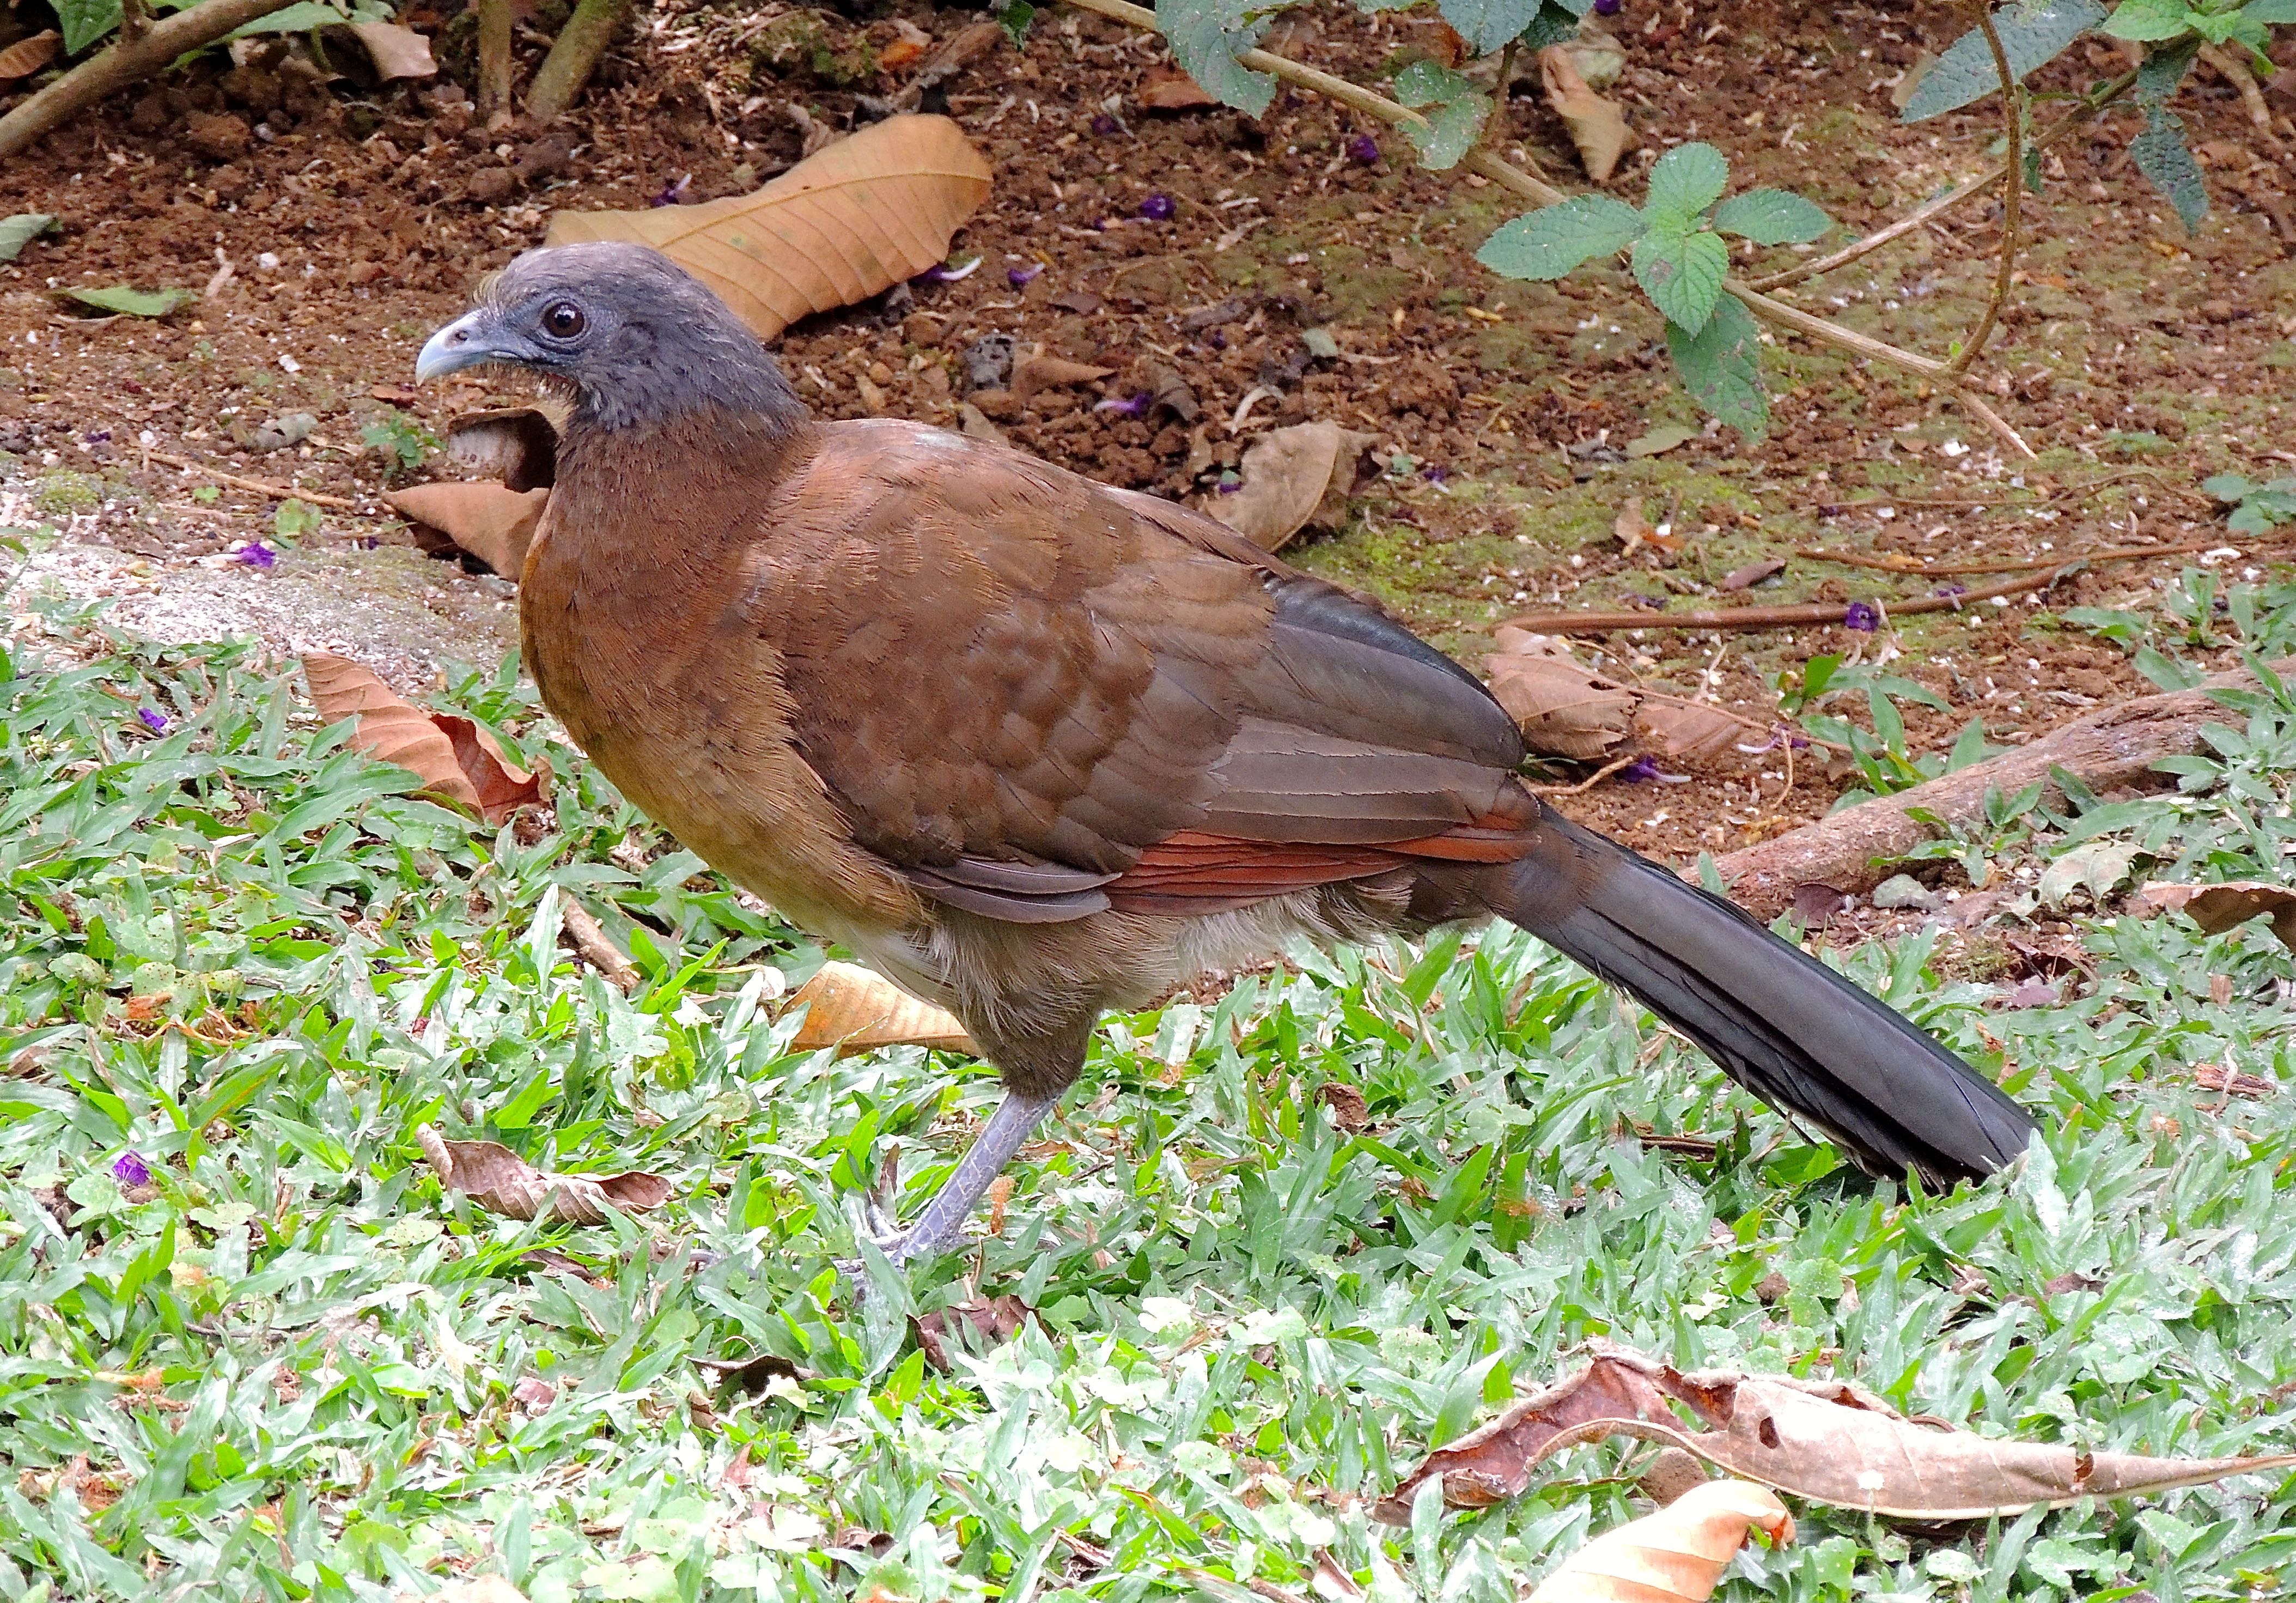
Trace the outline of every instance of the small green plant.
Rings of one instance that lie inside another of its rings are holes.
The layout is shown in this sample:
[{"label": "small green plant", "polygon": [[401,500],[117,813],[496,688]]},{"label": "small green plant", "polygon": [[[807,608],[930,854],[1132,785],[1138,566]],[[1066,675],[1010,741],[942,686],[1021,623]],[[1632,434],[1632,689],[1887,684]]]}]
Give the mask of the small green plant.
[{"label": "small green plant", "polygon": [[431,452],[440,448],[440,440],[418,419],[393,408],[388,408],[362,429],[360,441],[381,457],[389,473],[406,473],[420,468]]},{"label": "small green plant", "polygon": [[291,497],[280,504],[274,516],[274,532],[282,543],[291,546],[318,531],[322,524],[322,515],[318,509]]},{"label": "small green plant", "polygon": [[2231,508],[2226,525],[2233,532],[2260,537],[2283,522],[2296,522],[2296,475],[2286,475],[2259,485],[2240,474],[2226,473],[2203,481],[2202,489]]},{"label": "small green plant", "polygon": [[1610,195],[1589,193],[1527,214],[1501,226],[1477,253],[1477,259],[1505,277],[1534,280],[1559,280],[1590,259],[1628,250],[1635,279],[1666,318],[1668,345],[1690,393],[1713,415],[1752,437],[1765,433],[1769,410],[1760,375],[1759,326],[1750,310],[1725,291],[1731,255],[1726,234],[1767,245],[1809,243],[1834,226],[1821,207],[1792,192],[1765,187],[1726,197],[1727,159],[1712,145],[1693,141],[1667,152],[1651,169],[1646,202],[1640,210]]}]

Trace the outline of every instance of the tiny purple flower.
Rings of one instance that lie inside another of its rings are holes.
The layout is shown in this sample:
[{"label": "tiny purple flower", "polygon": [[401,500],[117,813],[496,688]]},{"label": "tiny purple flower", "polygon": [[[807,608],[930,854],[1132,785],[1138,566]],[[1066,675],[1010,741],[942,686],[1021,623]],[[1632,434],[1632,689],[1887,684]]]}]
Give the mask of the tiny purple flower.
[{"label": "tiny purple flower", "polygon": [[1160,223],[1170,220],[1176,214],[1176,204],[1168,195],[1159,193],[1150,194],[1140,203],[1139,216],[1148,221]]},{"label": "tiny purple flower", "polygon": [[146,1186],[151,1180],[151,1172],[145,1160],[136,1152],[131,1149],[122,1153],[111,1164],[112,1176],[125,1187]]},{"label": "tiny purple flower", "polygon": [[1130,415],[1137,415],[1147,409],[1152,399],[1149,394],[1144,392],[1127,399],[1108,398],[1096,404],[1094,410],[1097,412],[1114,412]]},{"label": "tiny purple flower", "polygon": [[1009,285],[1017,291],[1023,288],[1045,271],[1043,264],[1036,264],[1025,267],[1018,267],[1008,268],[1006,275]]},{"label": "tiny purple flower", "polygon": [[143,723],[154,733],[164,733],[168,727],[168,719],[160,712],[154,709],[146,707],[139,709],[138,716]]},{"label": "tiny purple flower", "polygon": [[1941,597],[1956,597],[1967,594],[1967,587],[1958,583],[1949,583],[1937,588],[1933,593]]},{"label": "tiny purple flower", "polygon": [[1375,165],[1380,160],[1380,149],[1374,138],[1367,133],[1359,133],[1351,136],[1346,143],[1345,152],[1349,160],[1359,165],[1369,166]]},{"label": "tiny purple flower", "polygon": [[1121,127],[1112,116],[1103,113],[1095,115],[1090,120],[1089,127],[1095,136],[1104,138],[1117,134]]},{"label": "tiny purple flower", "polygon": [[650,199],[650,205],[656,208],[681,204],[691,186],[692,174],[683,175],[673,183],[668,184]]},{"label": "tiny purple flower", "polygon": [[1617,778],[1631,783],[1653,782],[1673,785],[1691,783],[1692,776],[1669,773],[1660,769],[1654,758],[1645,754],[1618,772]]},{"label": "tiny purple flower", "polygon": [[1607,17],[1618,15],[1623,9],[1623,0],[1595,0],[1593,8],[1596,14]]},{"label": "tiny purple flower", "polygon": [[98,430],[84,435],[84,440],[90,444],[109,442],[112,438],[111,430]]},{"label": "tiny purple flower", "polygon": [[1879,613],[1872,604],[1860,601],[1849,604],[1843,620],[1844,627],[1861,632],[1874,632],[1878,629],[1880,621]]},{"label": "tiny purple flower", "polygon": [[1218,350],[1226,350],[1228,347],[1229,341],[1224,331],[1215,329],[1209,336],[1208,342],[1211,349]]},{"label": "tiny purple flower", "polygon": [[266,571],[272,569],[275,565],[276,555],[271,549],[258,541],[250,543],[234,554],[234,560],[245,565]]},{"label": "tiny purple flower", "polygon": [[1437,464],[1428,464],[1422,467],[1420,476],[1425,481],[1434,485],[1440,486],[1446,483],[1449,475],[1447,469]]},{"label": "tiny purple flower", "polygon": [[1239,493],[1242,487],[1240,478],[1231,473],[1224,473],[1217,486],[1218,494],[1229,495]]}]

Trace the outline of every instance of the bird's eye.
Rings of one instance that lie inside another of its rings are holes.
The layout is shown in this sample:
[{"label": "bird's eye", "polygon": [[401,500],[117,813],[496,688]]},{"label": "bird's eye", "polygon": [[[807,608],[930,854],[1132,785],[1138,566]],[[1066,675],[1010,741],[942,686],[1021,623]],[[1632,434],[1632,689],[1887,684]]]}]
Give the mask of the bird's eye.
[{"label": "bird's eye", "polygon": [[561,301],[549,307],[542,316],[543,327],[549,334],[559,339],[570,339],[579,334],[586,326],[586,319],[580,308],[571,301]]}]

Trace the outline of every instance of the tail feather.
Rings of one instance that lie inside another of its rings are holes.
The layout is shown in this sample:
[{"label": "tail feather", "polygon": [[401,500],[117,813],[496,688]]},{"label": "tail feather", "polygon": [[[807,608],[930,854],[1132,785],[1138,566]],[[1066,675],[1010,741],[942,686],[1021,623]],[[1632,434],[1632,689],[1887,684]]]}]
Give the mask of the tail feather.
[{"label": "tail feather", "polygon": [[2022,1107],[1891,1007],[1760,926],[1739,909],[1614,843],[1548,812],[1541,821],[1539,848],[1522,859],[1488,872],[1484,892],[1495,912],[1544,939],[1610,982],[1628,991],[1700,1046],[1738,1082],[1769,1104],[1817,1126],[1873,1171],[1900,1176],[1909,1168],[1945,1181],[1988,1174],[2020,1155],[2035,1123]]}]

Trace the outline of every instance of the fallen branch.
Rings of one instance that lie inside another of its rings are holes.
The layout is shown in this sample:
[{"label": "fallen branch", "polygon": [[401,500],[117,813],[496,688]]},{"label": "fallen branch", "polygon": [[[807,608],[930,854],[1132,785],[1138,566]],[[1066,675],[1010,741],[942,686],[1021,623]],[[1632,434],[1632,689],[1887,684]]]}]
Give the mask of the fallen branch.
[{"label": "fallen branch", "polygon": [[[1543,634],[1584,634],[1630,629],[1656,629],[1674,630],[1748,630],[1842,623],[1850,603],[1820,603],[1733,608],[1686,612],[1628,611],[1524,614],[1503,621],[1505,626]],[[1872,598],[1864,603],[1896,617],[1964,608],[1969,604],[2026,590],[2039,592],[2055,585],[2083,563],[2073,559],[2043,578],[2033,572],[1997,584],[1949,595],[1904,599]]]},{"label": "fallen branch", "polygon": [[[1792,904],[1797,886],[1819,883],[1847,892],[1867,890],[1888,875],[1893,864],[1936,834],[1912,816],[1916,810],[1937,817],[1951,827],[1981,819],[1988,793],[2013,794],[2037,782],[2047,785],[2045,795],[2062,802],[2052,773],[2061,769],[2096,792],[2167,783],[2152,767],[2162,759],[2202,752],[2202,730],[2237,717],[2207,693],[2210,688],[2254,686],[2253,676],[2238,671],[2211,677],[2202,688],[2146,696],[2099,709],[2033,743],[1887,797],[1868,801],[1766,842],[1720,857],[1715,864],[1734,900],[1761,918],[1774,917]],[[2296,672],[2296,658],[2273,662],[2275,673]]]},{"label": "fallen branch", "polygon": [[0,161],[14,157],[48,132],[114,93],[159,72],[184,53],[205,48],[248,23],[284,8],[291,0],[204,0],[203,4],[150,24],[131,38],[124,35],[111,46],[75,68],[0,118]]},{"label": "fallen branch", "polygon": [[562,926],[579,954],[595,969],[626,995],[634,993],[644,978],[631,959],[614,944],[595,918],[581,904],[570,899],[562,903]]},{"label": "fallen branch", "polygon": [[567,111],[588,79],[599,58],[632,9],[633,0],[581,0],[562,29],[531,83],[527,98],[528,111],[535,119],[546,121]]},{"label": "fallen branch", "polygon": [[152,460],[198,473],[220,483],[282,501],[291,499],[357,513],[365,510],[350,499],[307,489],[245,478],[218,470],[211,465],[192,458],[158,450],[145,450],[142,454]]}]

